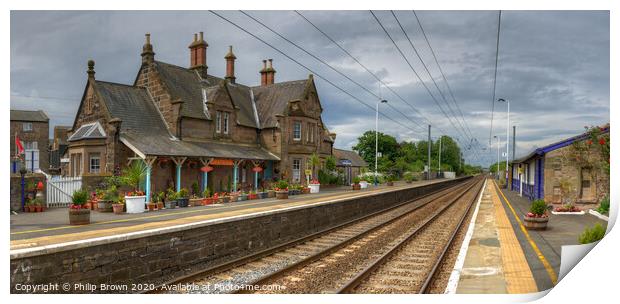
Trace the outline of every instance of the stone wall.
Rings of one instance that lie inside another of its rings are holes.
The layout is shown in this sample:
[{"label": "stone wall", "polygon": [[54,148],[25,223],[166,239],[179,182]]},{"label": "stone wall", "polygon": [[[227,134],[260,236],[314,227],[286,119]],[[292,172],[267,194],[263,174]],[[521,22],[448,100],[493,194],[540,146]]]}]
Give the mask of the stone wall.
[{"label": "stone wall", "polygon": [[[20,212],[22,211],[21,200],[21,176],[18,174],[11,174],[10,181],[10,209],[13,211]],[[43,182],[44,186],[43,200],[46,202],[45,187],[46,181],[46,177],[42,174],[35,173],[33,174],[27,174],[25,177],[25,184],[28,188],[28,184],[32,182],[36,185],[39,181]]]},{"label": "stone wall", "polygon": [[257,252],[334,226],[392,206],[455,183],[460,180],[453,180],[445,182],[371,195],[365,197],[308,207],[304,207],[247,216],[243,218],[229,219],[196,225],[195,227],[169,228],[169,232],[156,231],[151,232],[145,231],[143,235],[121,236],[104,240],[95,240],[90,244],[69,249],[58,248],[33,252],[12,252],[10,264],[11,278],[11,293],[18,293],[14,286],[18,283],[36,284],[59,283],[123,284],[142,283],[161,284],[188,274],[214,267],[236,258],[247,256]]}]

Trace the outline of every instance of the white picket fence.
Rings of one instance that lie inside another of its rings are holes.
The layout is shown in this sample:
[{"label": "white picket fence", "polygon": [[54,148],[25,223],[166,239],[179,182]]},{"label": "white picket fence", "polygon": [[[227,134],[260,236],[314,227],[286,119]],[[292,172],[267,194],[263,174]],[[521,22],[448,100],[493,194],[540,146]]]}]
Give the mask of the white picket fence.
[{"label": "white picket fence", "polygon": [[67,207],[71,202],[72,195],[74,191],[80,189],[82,186],[82,181],[81,177],[62,177],[56,176],[54,177],[49,177],[47,180],[47,207]]}]

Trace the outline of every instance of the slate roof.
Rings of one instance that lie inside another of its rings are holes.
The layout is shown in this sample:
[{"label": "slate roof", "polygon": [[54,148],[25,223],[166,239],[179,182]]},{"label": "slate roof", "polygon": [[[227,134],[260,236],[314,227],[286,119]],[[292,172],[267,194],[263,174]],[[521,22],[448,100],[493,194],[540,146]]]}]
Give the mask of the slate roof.
[{"label": "slate roof", "polygon": [[41,110],[34,111],[22,110],[10,110],[10,120],[13,121],[39,122],[49,122],[49,119],[47,115]]},{"label": "slate roof", "polygon": [[348,160],[351,162],[351,166],[354,167],[367,167],[368,165],[357,153],[353,151],[347,150],[338,149],[334,148],[333,151],[334,156],[336,159],[338,164],[339,164],[344,160]]},{"label": "slate roof", "polygon": [[[170,134],[163,119],[144,88],[101,81],[96,81],[96,87],[112,117],[121,119],[121,141],[137,153],[145,155],[166,156],[209,157],[272,160],[279,160],[278,157],[257,146],[234,144],[226,144],[211,142],[198,142],[182,141],[175,138]],[[72,137],[82,129],[84,124]],[[200,112],[204,113],[201,107]]]},{"label": "slate roof", "polygon": [[[521,163],[527,161],[536,156],[543,155],[554,150],[568,146],[575,142],[587,139],[591,135],[587,132],[565,139],[549,144],[539,148],[534,149],[533,151],[526,155],[512,161],[511,163]],[[608,123],[605,125],[600,127],[601,129],[601,133],[605,134],[610,132],[610,124]]]},{"label": "slate roof", "polygon": [[262,128],[271,128],[276,127],[277,121],[275,114],[281,114],[285,111],[289,101],[298,99],[302,99],[308,80],[302,80],[283,82],[270,85],[252,87],[256,104],[258,114]]}]

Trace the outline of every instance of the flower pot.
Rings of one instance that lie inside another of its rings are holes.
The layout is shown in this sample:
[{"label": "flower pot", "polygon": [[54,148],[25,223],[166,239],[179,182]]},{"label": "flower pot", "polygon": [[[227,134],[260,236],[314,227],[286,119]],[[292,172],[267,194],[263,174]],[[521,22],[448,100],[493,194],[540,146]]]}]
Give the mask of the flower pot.
[{"label": "flower pot", "polygon": [[38,205],[36,205],[35,208],[36,212],[42,212],[42,206]]},{"label": "flower pot", "polygon": [[251,193],[249,194],[248,195],[248,200],[252,200],[257,199],[257,194],[255,193]]},{"label": "flower pot", "polygon": [[70,225],[85,225],[90,223],[90,214],[91,210],[86,208],[76,209],[70,208],[69,211],[69,219]]},{"label": "flower pot", "polygon": [[352,190],[361,190],[361,184],[352,184]]},{"label": "flower pot", "polygon": [[267,192],[267,197],[270,198],[274,198],[276,195],[275,190],[270,190],[268,191]]},{"label": "flower pot", "polygon": [[238,199],[239,201],[243,201],[248,200],[248,196],[249,198],[248,194],[241,194]]},{"label": "flower pot", "polygon": [[264,199],[268,197],[268,193],[266,192],[259,192],[258,195],[258,199]]},{"label": "flower pot", "polygon": [[190,206],[195,207],[200,206],[201,204],[201,199],[195,198],[197,199],[190,199]]},{"label": "flower pot", "polygon": [[112,203],[111,201],[99,200],[97,203],[97,210],[100,212],[111,212],[113,211],[112,207]]},{"label": "flower pot", "polygon": [[156,209],[157,205],[157,203],[152,203],[151,202],[147,203],[148,212],[149,211],[154,211]]},{"label": "flower pot", "polygon": [[125,200],[127,213],[143,213],[145,210],[146,196],[125,196]]},{"label": "flower pot", "polygon": [[388,183],[387,181],[387,186],[394,186],[394,182],[389,181]]},{"label": "flower pot", "polygon": [[220,198],[220,203],[230,203],[231,201],[231,197],[229,196],[224,196]]},{"label": "flower pot", "polygon": [[156,205],[157,205],[157,209],[160,210],[164,209],[164,203],[162,202],[157,202]]},{"label": "flower pot", "polygon": [[112,204],[114,214],[122,214],[124,211],[124,204]]},{"label": "flower pot", "polygon": [[320,189],[320,184],[311,184],[309,185],[310,191],[310,193],[319,193]]},{"label": "flower pot", "polygon": [[189,198],[178,198],[177,201],[177,203],[180,208],[184,208],[189,206]]},{"label": "flower pot", "polygon": [[31,205],[27,205],[24,210],[27,212],[34,212],[36,211],[35,206]]},{"label": "flower pot", "polygon": [[176,208],[177,204],[177,201],[166,201],[165,204],[165,208],[168,209],[172,209]]},{"label": "flower pot", "polygon": [[289,193],[288,189],[283,191],[277,191],[275,192],[277,200],[278,199],[288,199]]},{"label": "flower pot", "polygon": [[99,201],[95,200],[89,200],[87,204],[88,205],[87,207],[91,210],[96,210],[97,208],[97,202]]},{"label": "flower pot", "polygon": [[303,188],[302,189],[302,194],[307,194],[311,193],[311,189],[309,187],[305,187]]},{"label": "flower pot", "polygon": [[212,204],[213,204],[214,199],[210,197],[211,198],[203,198],[201,201],[202,205],[205,206]]},{"label": "flower pot", "polygon": [[531,230],[545,230],[547,226],[549,219],[549,217],[532,217],[524,216],[523,221],[524,226],[528,229]]},{"label": "flower pot", "polygon": [[359,184],[361,189],[365,189],[368,188],[368,182],[366,181],[360,181]]}]

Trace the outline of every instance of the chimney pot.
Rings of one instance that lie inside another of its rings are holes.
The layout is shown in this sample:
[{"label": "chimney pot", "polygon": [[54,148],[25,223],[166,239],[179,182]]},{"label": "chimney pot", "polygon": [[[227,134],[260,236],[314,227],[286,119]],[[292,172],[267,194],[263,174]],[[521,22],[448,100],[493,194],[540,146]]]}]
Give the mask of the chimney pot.
[{"label": "chimney pot", "polygon": [[151,44],[150,37],[150,33],[146,33],[145,36],[145,43],[143,46],[143,50],[141,54],[143,64],[148,63],[150,63],[154,61],[154,57],[155,53],[153,51],[153,47]]},{"label": "chimney pot", "polygon": [[199,32],[200,34],[200,39],[198,39],[198,34],[194,32],[194,41],[189,45],[190,53],[190,69],[197,70],[201,77],[204,78],[207,76],[207,60],[206,56],[208,44],[204,40],[204,36],[203,32]]},{"label": "chimney pot", "polygon": [[226,63],[226,74],[225,79],[231,82],[231,83],[235,83],[236,78],[234,74],[234,62],[236,58],[234,54],[232,49],[232,45],[231,45],[227,54],[225,57]]}]

